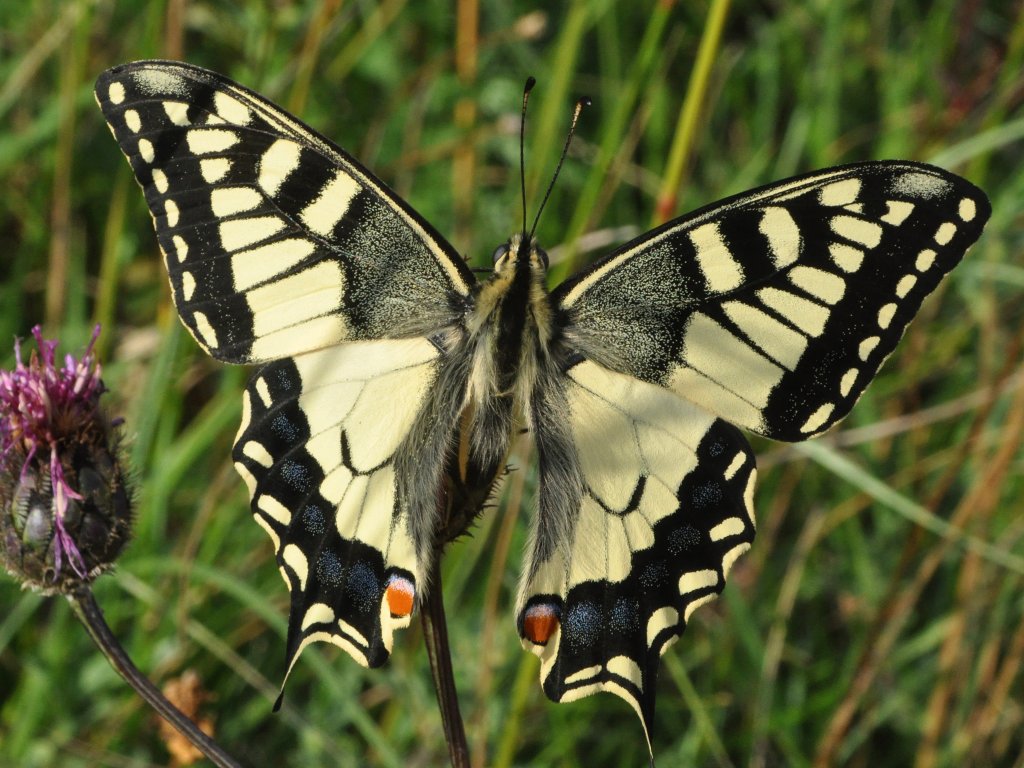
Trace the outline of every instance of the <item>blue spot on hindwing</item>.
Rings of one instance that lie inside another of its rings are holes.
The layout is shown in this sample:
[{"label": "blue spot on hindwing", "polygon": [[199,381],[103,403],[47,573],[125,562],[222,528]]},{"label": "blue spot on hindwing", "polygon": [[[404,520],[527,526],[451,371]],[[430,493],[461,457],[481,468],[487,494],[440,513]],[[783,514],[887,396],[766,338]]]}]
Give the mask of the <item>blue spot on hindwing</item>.
[{"label": "blue spot on hindwing", "polygon": [[279,414],[272,420],[270,429],[274,435],[291,444],[296,443],[300,441],[300,430],[283,414]]},{"label": "blue spot on hindwing", "polygon": [[614,604],[609,617],[609,628],[613,634],[626,635],[637,629],[640,625],[638,601],[634,598],[620,597]]},{"label": "blue spot on hindwing", "polygon": [[310,534],[318,537],[324,535],[326,528],[324,513],[316,506],[312,505],[308,505],[302,510],[301,517],[302,525],[305,531]]},{"label": "blue spot on hindwing", "polygon": [[316,569],[317,576],[321,584],[332,587],[337,587],[341,585],[344,578],[344,568],[336,553],[331,550],[325,549],[321,551],[317,560]]},{"label": "blue spot on hindwing", "polygon": [[602,630],[601,613],[597,605],[591,602],[580,602],[569,607],[564,616],[562,626],[563,640],[576,650],[580,650],[592,647],[600,639]]},{"label": "blue spot on hindwing", "polygon": [[702,535],[699,530],[692,525],[688,523],[668,533],[667,541],[667,547],[670,553],[674,555],[679,555],[697,548],[702,544]]},{"label": "blue spot on hindwing", "polygon": [[379,609],[381,597],[381,585],[375,572],[371,566],[361,561],[356,561],[349,568],[346,574],[344,590],[347,598],[363,612],[368,612]]},{"label": "blue spot on hindwing", "polygon": [[721,505],[723,498],[723,494],[722,489],[719,483],[714,481],[710,481],[701,484],[694,487],[691,493],[691,501],[695,509],[699,511],[707,511]]},{"label": "blue spot on hindwing", "polygon": [[279,466],[279,472],[282,478],[288,485],[297,490],[304,492],[308,491],[311,485],[310,473],[307,467],[297,462],[290,460],[283,460]]}]

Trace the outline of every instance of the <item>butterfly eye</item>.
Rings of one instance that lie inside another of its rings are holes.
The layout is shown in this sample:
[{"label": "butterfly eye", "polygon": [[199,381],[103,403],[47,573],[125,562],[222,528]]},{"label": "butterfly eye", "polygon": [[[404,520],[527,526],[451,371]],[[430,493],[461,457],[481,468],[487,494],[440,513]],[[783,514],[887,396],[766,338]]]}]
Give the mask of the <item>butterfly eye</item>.
[{"label": "butterfly eye", "polygon": [[507,243],[501,245],[496,248],[492,254],[492,263],[496,264],[497,262],[509,252],[509,248]]},{"label": "butterfly eye", "polygon": [[539,247],[536,247],[536,252],[544,268],[547,269],[549,265],[549,258],[547,252],[543,249]]}]

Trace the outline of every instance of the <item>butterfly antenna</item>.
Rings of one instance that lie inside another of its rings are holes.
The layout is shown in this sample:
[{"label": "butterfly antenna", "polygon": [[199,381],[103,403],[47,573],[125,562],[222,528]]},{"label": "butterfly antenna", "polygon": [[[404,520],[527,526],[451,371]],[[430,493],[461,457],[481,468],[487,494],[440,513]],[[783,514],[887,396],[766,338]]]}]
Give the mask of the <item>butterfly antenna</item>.
[{"label": "butterfly antenna", "polygon": [[553,175],[537,213],[529,234],[530,239],[532,240],[542,212],[549,198],[568,152],[576,127],[578,120],[583,108],[591,105],[591,99],[588,97],[581,97],[576,103],[574,109],[571,123],[561,155]]},{"label": "butterfly antenna", "polygon": [[535,77],[529,76],[526,81],[523,94],[520,134],[520,165],[521,187],[523,232],[526,232],[526,220],[527,216],[526,209],[525,168],[524,138],[528,99],[531,92],[536,83]]}]

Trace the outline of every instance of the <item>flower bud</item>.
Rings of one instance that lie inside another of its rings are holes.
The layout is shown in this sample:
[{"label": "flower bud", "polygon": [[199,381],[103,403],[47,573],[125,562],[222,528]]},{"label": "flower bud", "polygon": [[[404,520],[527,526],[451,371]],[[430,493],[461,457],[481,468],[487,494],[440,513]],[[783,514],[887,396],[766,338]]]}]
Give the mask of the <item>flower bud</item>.
[{"label": "flower bud", "polygon": [[38,346],[26,366],[21,358],[20,347],[16,342],[16,370],[0,372],[0,551],[4,567],[25,585],[49,593],[68,593],[108,569],[129,538],[131,522],[131,497],[120,462],[114,425],[99,407],[99,398],[104,389],[93,350],[99,327],[80,361],[68,354],[61,369],[56,366],[56,341],[43,340],[38,326],[32,330]]}]

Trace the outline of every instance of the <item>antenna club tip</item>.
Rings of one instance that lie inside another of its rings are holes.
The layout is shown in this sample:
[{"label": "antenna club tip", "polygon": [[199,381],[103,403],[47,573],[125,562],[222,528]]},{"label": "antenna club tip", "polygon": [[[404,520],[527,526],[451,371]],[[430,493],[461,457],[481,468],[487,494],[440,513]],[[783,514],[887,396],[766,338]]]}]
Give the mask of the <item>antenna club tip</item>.
[{"label": "antenna club tip", "polygon": [[579,108],[588,107],[592,106],[592,99],[588,96],[584,96],[578,99],[577,104]]},{"label": "antenna club tip", "polygon": [[533,89],[536,84],[536,79],[532,76],[528,76],[525,83],[524,90],[524,94],[529,92]]}]

